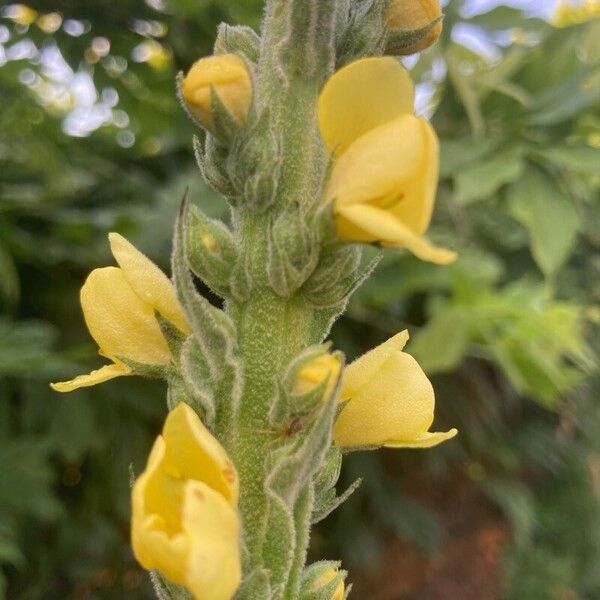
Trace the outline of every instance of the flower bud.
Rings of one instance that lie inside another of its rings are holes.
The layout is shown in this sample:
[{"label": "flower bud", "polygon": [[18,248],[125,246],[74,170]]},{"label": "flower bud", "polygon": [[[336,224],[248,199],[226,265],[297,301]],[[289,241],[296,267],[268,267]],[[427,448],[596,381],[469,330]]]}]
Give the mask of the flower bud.
[{"label": "flower bud", "polygon": [[[436,42],[442,32],[442,23],[440,19],[442,12],[439,0],[392,0],[388,7],[386,15],[386,25],[391,31],[391,38],[386,51],[390,53],[405,55],[413,54],[427,48]],[[397,42],[393,39],[395,34],[399,34]]]},{"label": "flower bud", "polygon": [[[311,589],[316,592],[331,582],[335,578],[337,577],[338,573],[335,569],[331,568],[323,572],[313,583]],[[344,581],[340,580],[331,597],[331,600],[343,600],[344,598],[345,588]]]},{"label": "flower bud", "polygon": [[324,354],[309,361],[298,371],[294,385],[293,391],[295,395],[303,395],[310,392],[316,387],[327,380],[325,391],[325,397],[329,397],[335,387],[340,372],[341,364],[339,356],[335,354]]},{"label": "flower bud", "polygon": [[214,129],[215,125],[212,92],[216,93],[220,101],[232,118],[241,126],[245,124],[252,96],[252,83],[244,62],[236,54],[221,54],[202,58],[193,64],[183,81],[182,88],[183,99],[189,111],[204,125],[210,129]]}]

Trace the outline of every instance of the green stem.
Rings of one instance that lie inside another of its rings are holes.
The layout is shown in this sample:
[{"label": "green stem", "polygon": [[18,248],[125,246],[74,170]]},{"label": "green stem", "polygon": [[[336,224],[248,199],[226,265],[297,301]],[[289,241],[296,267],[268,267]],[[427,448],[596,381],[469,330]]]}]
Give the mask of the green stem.
[{"label": "green stem", "polygon": [[269,453],[277,436],[269,420],[269,410],[278,391],[277,384],[283,370],[289,361],[308,344],[309,329],[307,325],[313,318],[313,309],[297,298],[284,299],[273,292],[266,284],[266,239],[266,217],[262,215],[248,216],[239,230],[244,240],[242,247],[251,253],[252,278],[256,286],[252,291],[249,299],[243,303],[231,303],[227,308],[237,324],[240,356],[244,366],[244,388],[235,425],[235,437],[232,443],[231,453],[238,470],[241,490],[240,510],[244,526],[244,540],[251,562],[250,570],[268,565],[262,565],[263,546],[267,527],[268,503],[265,487],[265,469]]}]

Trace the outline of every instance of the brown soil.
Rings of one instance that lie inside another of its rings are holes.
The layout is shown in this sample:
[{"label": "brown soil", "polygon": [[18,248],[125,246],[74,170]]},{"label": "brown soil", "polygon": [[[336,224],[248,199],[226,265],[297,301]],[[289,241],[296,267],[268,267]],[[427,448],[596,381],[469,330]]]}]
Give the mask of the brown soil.
[{"label": "brown soil", "polygon": [[390,540],[378,567],[366,573],[353,573],[353,589],[351,597],[357,600],[497,600],[501,597],[503,548],[509,536],[509,527],[472,482],[462,480],[450,488],[439,492],[433,499],[426,495],[419,499],[437,514],[446,532],[444,541],[436,554],[430,557],[419,554],[397,539]]}]

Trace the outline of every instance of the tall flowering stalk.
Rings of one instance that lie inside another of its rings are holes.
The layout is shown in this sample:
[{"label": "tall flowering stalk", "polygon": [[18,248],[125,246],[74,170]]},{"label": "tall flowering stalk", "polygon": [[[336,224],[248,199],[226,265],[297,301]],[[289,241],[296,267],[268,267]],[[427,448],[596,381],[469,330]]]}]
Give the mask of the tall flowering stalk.
[{"label": "tall flowering stalk", "polygon": [[[81,299],[86,322],[108,366],[52,387],[62,393],[124,375],[158,376],[166,381],[169,416],[132,491],[132,546],[139,563],[151,571],[157,595],[164,599],[226,600],[231,599],[342,600],[350,593],[338,561],[305,565],[311,524],[324,518],[350,495],[355,486],[339,494],[335,489],[344,451],[382,447],[427,448],[454,436],[457,431],[431,432],[435,399],[431,384],[414,359],[403,350],[409,335],[403,331],[345,368],[343,354],[325,341],[333,322],[343,311],[351,294],[376,266],[361,264],[361,243],[407,249],[421,259],[448,264],[455,256],[424,237],[433,211],[438,172],[438,142],[431,125],[413,115],[414,89],[407,73],[391,52],[410,53],[433,42],[441,29],[439,3],[402,0],[267,0],[260,36],[245,26],[220,25],[213,56],[199,59],[179,81],[180,96],[190,116],[202,128],[194,143],[202,175],[231,205],[231,224],[211,219],[185,197],[175,229],[171,281],[124,238],[111,233],[110,243],[118,266],[94,270],[82,288]],[[199,278],[225,301],[218,309],[198,293],[193,277]]]}]

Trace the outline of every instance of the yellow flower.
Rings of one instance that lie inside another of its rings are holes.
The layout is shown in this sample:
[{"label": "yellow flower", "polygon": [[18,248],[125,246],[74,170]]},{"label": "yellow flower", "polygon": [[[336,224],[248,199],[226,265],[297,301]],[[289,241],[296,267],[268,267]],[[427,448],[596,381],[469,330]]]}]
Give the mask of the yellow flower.
[{"label": "yellow flower", "polygon": [[[392,0],[388,6],[386,14],[386,24],[389,29],[393,30],[412,31],[424,28],[433,21],[442,16],[442,12],[439,0]],[[426,36],[410,46],[396,49],[396,53],[408,55],[424,50],[436,42],[442,32],[442,22],[438,21],[429,31]]]},{"label": "yellow flower", "polygon": [[341,367],[341,362],[339,356],[335,354],[324,354],[313,359],[308,362],[299,370],[294,383],[293,393],[297,395],[302,395],[308,393],[324,381],[327,380],[325,392],[325,396],[329,397],[336,385]]},{"label": "yellow flower", "polygon": [[395,58],[364,58],[348,65],[333,75],[324,87],[319,100],[319,126],[326,146],[336,159],[323,197],[325,202],[332,202],[338,236],[346,240],[378,243],[390,246],[405,247],[421,259],[443,264],[453,261],[456,253],[435,246],[423,236],[432,216],[438,179],[438,140],[427,120],[413,116],[414,93],[412,83],[406,71]]},{"label": "yellow flower", "polygon": [[153,447],[145,470],[134,484],[132,494],[132,544],[135,557],[144,568],[158,570],[172,581],[185,586],[197,600],[230,600],[238,588],[241,576],[239,538],[240,528],[237,510],[239,486],[237,473],[225,450],[203,425],[193,410],[187,404],[181,403],[167,416],[162,435],[158,437]]},{"label": "yellow flower", "polygon": [[175,295],[172,284],[162,271],[123,237],[113,232],[109,236],[112,252],[119,266],[95,269],[89,275],[80,292],[80,301],[88,330],[98,345],[100,354],[113,362],[87,374],[79,376],[69,381],[50,384],[58,392],[67,392],[83,387],[91,386],[119,376],[131,374],[131,368],[122,362],[119,357],[150,365],[167,365],[171,360],[171,355],[155,315],[155,310],[186,334],[190,333],[190,328]]},{"label": "yellow flower", "polygon": [[[333,580],[337,575],[337,571],[332,568],[323,572],[313,583],[311,591],[316,592],[323,587]],[[329,600],[344,600],[345,588],[344,582],[340,581],[333,594]]]},{"label": "yellow flower", "polygon": [[348,366],[343,374],[340,402],[346,402],[334,426],[334,440],[338,445],[348,447],[373,446],[420,448],[433,446],[456,435],[457,429],[452,429],[447,432],[428,432],[433,421],[435,400],[432,385],[414,358],[402,350],[408,339],[408,331],[403,331],[367,353]]},{"label": "yellow flower", "polygon": [[234,54],[223,54],[202,58],[193,64],[183,82],[183,98],[190,112],[201,122],[211,130],[214,126],[211,96],[211,90],[215,91],[222,103],[230,114],[242,127],[245,123],[252,96],[252,83],[243,60]]}]

